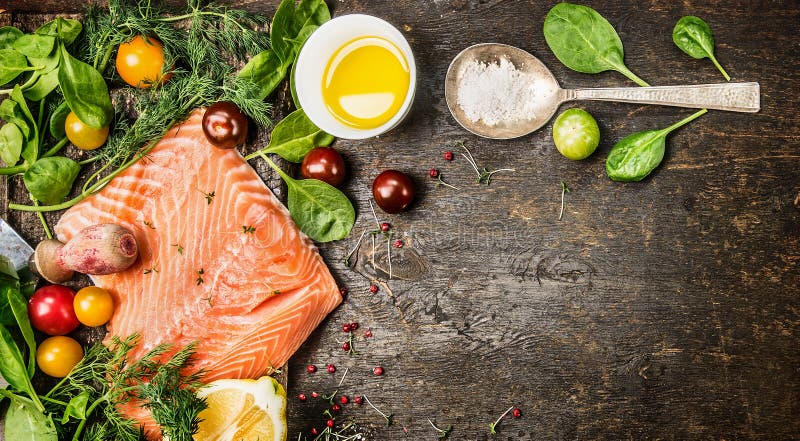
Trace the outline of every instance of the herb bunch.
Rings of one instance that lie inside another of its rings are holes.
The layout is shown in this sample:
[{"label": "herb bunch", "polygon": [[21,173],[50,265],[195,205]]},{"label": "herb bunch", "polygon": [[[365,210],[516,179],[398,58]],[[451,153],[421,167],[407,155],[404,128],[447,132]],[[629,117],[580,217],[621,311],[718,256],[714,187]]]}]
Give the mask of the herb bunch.
[{"label": "herb bunch", "polygon": [[[140,405],[149,410],[154,420],[171,440],[191,441],[199,423],[198,414],[207,407],[204,400],[196,396],[196,391],[201,387],[202,371],[184,374],[192,368],[195,345],[190,345],[167,357],[171,350],[170,345],[159,345],[139,360],[131,362],[127,358],[139,339],[137,335],[126,338],[114,337],[108,347],[98,343],[89,349],[83,360],[74,368],[72,372],[43,397],[47,411],[53,415],[68,414],[79,417],[71,422],[62,420],[57,429],[64,435],[70,434],[72,439],[136,441],[144,439],[142,431],[137,422],[120,413],[119,405]],[[70,403],[65,412],[63,403]]]},{"label": "herb bunch", "polygon": [[129,130],[116,132],[121,135],[110,141],[103,154],[113,157],[127,157],[131,152],[164,134],[164,123],[169,121],[180,122],[192,108],[223,100],[232,101],[260,126],[270,126],[271,106],[258,97],[257,85],[246,79],[234,77],[232,63],[240,63],[269,47],[269,35],[256,29],[266,23],[266,18],[241,11],[211,5],[203,6],[198,0],[190,0],[184,13],[171,16],[151,5],[149,0],[140,0],[136,5],[123,0],[111,0],[106,14],[94,7],[88,14],[86,40],[96,43],[89,46],[89,60],[111,80],[114,73],[108,66],[109,57],[119,45],[137,35],[159,38],[165,49],[165,67],[173,77],[155,88],[135,90],[134,112],[138,117]]},{"label": "herb bunch", "polygon": [[243,64],[247,59],[269,48],[269,34],[258,29],[266,23],[266,18],[245,12],[213,5],[203,5],[199,0],[189,0],[186,9],[175,15],[167,15],[166,11],[151,4],[150,0],[109,0],[107,9],[94,6],[87,11],[81,43],[87,62],[104,75],[107,81],[115,81],[116,74],[110,62],[118,46],[138,35],[160,40],[164,46],[165,68],[170,76],[168,80],[146,89],[123,88],[131,103],[127,113],[118,105],[111,134],[105,146],[97,151],[96,156],[104,165],[87,180],[77,197],[65,202],[44,206],[10,204],[9,208],[27,211],[54,211],[68,208],[97,191],[117,175],[146,155],[172,126],[184,120],[193,108],[221,101],[232,101],[259,126],[271,127],[271,105],[263,100],[259,87],[253,80],[235,75],[234,65]]}]

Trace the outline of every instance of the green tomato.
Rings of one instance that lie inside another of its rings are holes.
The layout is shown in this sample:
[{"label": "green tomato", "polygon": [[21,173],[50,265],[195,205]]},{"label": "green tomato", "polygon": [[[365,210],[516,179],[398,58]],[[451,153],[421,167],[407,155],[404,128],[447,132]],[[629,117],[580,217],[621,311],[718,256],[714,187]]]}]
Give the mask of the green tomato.
[{"label": "green tomato", "polygon": [[553,140],[559,152],[568,159],[577,160],[585,159],[593,153],[599,144],[600,136],[598,124],[592,115],[582,109],[574,108],[565,111],[558,116],[553,126]]}]

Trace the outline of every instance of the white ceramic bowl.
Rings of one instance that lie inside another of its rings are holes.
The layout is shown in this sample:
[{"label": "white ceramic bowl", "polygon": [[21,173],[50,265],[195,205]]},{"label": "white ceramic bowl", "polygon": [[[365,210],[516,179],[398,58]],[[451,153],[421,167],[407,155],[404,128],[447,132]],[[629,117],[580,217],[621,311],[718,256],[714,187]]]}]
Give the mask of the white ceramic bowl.
[{"label": "white ceramic bowl", "polygon": [[[414,98],[416,82],[416,68],[411,48],[402,33],[389,23],[376,17],[360,14],[339,16],[325,23],[311,35],[304,45],[298,57],[295,73],[294,82],[300,104],[311,121],[324,131],[339,138],[350,139],[365,139],[385,133],[400,123],[409,112]],[[326,107],[322,95],[323,76],[327,64],[334,53],[345,44],[357,38],[370,36],[381,37],[395,44],[403,54],[408,62],[410,77],[409,87],[404,101],[398,112],[386,123],[378,127],[370,129],[359,129],[344,124],[335,118]]]}]

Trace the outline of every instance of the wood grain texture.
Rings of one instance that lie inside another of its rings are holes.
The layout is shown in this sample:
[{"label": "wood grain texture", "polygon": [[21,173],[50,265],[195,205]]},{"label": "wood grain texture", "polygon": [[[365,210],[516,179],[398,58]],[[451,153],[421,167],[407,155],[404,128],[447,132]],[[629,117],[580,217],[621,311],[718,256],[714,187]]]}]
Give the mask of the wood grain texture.
[{"label": "wood grain texture", "polygon": [[[339,392],[352,396],[364,393],[383,411],[395,413],[391,428],[368,406],[347,405],[337,421],[351,417],[375,440],[437,439],[427,420],[455,428],[449,439],[800,439],[800,271],[800,130],[800,76],[800,4],[788,1],[588,1],[616,27],[625,46],[627,66],[653,85],[715,83],[722,79],[710,61],[686,57],[671,41],[672,26],[683,14],[703,17],[714,31],[717,57],[735,81],[760,81],[763,110],[755,115],[712,112],[670,135],[664,164],[641,184],[617,184],[605,177],[604,160],[612,144],[631,132],[663,127],[691,113],[682,109],[595,102],[574,103],[594,114],[603,138],[596,154],[578,163],[561,158],[550,139],[551,124],[531,135],[512,141],[489,141],[469,135],[454,122],[443,99],[444,74],[452,57],[473,43],[495,41],[518,46],[541,58],[565,87],[628,86],[633,84],[615,72],[591,76],[569,71],[549,52],[540,29],[545,14],[555,2],[480,0],[350,0],[331,3],[335,15],[359,12],[381,16],[402,30],[415,52],[420,79],[413,111],[403,125],[383,137],[362,141],[336,141],[352,172],[345,189],[359,211],[356,227],[348,239],[320,247],[336,278],[350,290],[346,302],[315,332],[289,365],[289,436],[324,425],[324,400],[297,401],[297,393],[331,393],[349,368]],[[379,238],[373,267],[369,235],[348,267],[343,263],[362,231],[376,228],[368,204],[372,178],[385,168],[398,168],[413,176],[420,194],[412,210],[400,215],[379,215],[406,244],[392,251],[393,267],[401,277],[386,282],[386,241]],[[20,11],[0,15],[0,20],[30,27],[49,18],[41,13],[77,13],[81,8],[63,1],[0,1],[0,8]],[[489,188],[475,183],[473,172],[452,145],[463,140],[482,166],[517,170],[497,175]],[[356,357],[341,351],[341,323],[359,321]],[[11,220],[32,242],[42,238],[36,217],[10,213]],[[493,438],[487,425],[511,405],[520,406],[524,417],[504,420]],[[231,2],[271,16],[277,0]],[[439,167],[445,180],[461,189],[436,188],[426,171]],[[16,201],[25,196],[15,179],[0,188]],[[569,186],[563,220],[558,221],[562,180]],[[288,110],[285,90],[274,99],[283,112]],[[444,162],[441,152],[454,148],[456,161]],[[264,178],[273,179],[260,161],[252,162]],[[380,292],[371,295],[367,286],[380,278]],[[324,372],[326,362],[338,366],[335,376]],[[386,368],[383,377],[370,373],[376,364]],[[320,369],[313,376],[304,369],[311,362]],[[375,337],[362,337],[367,328]]]}]

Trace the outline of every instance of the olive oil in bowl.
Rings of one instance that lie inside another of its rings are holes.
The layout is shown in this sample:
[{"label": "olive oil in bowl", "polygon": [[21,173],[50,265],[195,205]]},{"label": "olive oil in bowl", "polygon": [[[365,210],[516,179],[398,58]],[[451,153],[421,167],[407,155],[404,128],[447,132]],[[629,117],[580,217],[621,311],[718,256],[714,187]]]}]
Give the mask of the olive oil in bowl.
[{"label": "olive oil in bowl", "polygon": [[293,71],[293,81],[296,103],[316,126],[335,137],[347,139],[366,139],[383,134],[395,127],[409,114],[414,100],[416,85],[416,67],[413,52],[403,34],[391,24],[377,17],[360,14],[353,14],[337,17],[325,23],[310,36],[298,55]]},{"label": "olive oil in bowl", "polygon": [[341,123],[357,129],[371,129],[382,126],[400,111],[409,89],[410,79],[409,65],[400,49],[393,43],[381,37],[369,36],[354,39],[341,47],[332,55],[326,66],[322,83],[322,98],[329,112]]}]

